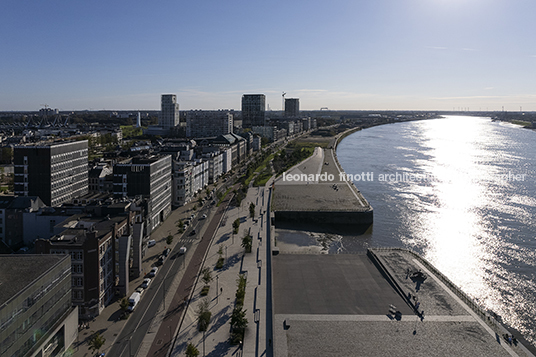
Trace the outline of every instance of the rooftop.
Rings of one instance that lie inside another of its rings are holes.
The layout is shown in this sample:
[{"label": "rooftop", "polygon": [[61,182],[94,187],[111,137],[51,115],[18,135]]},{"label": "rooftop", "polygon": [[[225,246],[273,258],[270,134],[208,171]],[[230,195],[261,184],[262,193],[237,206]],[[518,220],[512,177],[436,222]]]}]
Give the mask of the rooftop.
[{"label": "rooftop", "polygon": [[0,306],[6,303],[23,290],[34,281],[44,274],[55,265],[67,257],[63,255],[0,255]]}]

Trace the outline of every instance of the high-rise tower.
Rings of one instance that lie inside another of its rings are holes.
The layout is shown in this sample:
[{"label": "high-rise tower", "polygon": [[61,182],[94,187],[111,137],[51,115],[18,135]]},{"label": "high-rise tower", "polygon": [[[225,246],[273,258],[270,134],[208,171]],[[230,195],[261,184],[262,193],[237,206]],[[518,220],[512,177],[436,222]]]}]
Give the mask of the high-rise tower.
[{"label": "high-rise tower", "polygon": [[169,129],[178,125],[179,125],[179,105],[177,102],[175,94],[165,94],[161,96],[161,111],[159,119],[159,126],[165,129]]},{"label": "high-rise tower", "polygon": [[245,128],[251,128],[255,126],[265,126],[265,94],[244,94],[242,97],[242,126]]},{"label": "high-rise tower", "polygon": [[299,115],[299,99],[297,98],[285,98],[285,117],[294,118],[298,117]]}]

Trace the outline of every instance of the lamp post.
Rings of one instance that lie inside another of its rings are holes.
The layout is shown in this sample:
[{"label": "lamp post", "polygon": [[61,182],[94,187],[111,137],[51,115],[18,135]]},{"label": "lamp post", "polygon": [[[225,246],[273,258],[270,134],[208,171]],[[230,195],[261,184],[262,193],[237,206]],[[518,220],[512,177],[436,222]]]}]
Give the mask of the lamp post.
[{"label": "lamp post", "polygon": [[217,305],[219,302],[219,277],[220,276],[216,275],[217,287]]}]

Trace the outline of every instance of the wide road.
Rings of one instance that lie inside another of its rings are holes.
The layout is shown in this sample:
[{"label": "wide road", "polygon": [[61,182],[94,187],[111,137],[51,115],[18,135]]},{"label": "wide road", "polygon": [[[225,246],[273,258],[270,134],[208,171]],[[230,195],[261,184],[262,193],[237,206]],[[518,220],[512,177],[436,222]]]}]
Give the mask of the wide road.
[{"label": "wide road", "polygon": [[[179,270],[184,268],[184,262],[185,256],[178,253],[181,246],[186,246],[188,255],[193,243],[188,242],[181,245],[177,244],[162,266],[160,266],[156,276],[152,281],[148,289],[145,290],[140,301],[134,311],[130,316],[128,321],[107,355],[111,356],[126,357],[135,356],[144,338],[147,333],[152,321],[165,298],[165,294]],[[206,220],[198,220],[197,224],[192,225],[199,233]],[[199,217],[210,209],[208,205],[196,215]],[[190,228],[185,233],[184,238],[189,237]],[[166,301],[166,307],[170,303]]]},{"label": "wide road", "polygon": [[171,303],[159,329],[153,343],[147,356],[154,357],[163,357],[167,356],[169,349],[172,347],[174,334],[182,320],[181,319],[185,310],[186,305],[185,301],[190,297],[192,290],[195,284],[198,273],[203,263],[205,254],[226,210],[233,195],[228,195],[226,199],[221,203],[209,224],[188,265]]}]

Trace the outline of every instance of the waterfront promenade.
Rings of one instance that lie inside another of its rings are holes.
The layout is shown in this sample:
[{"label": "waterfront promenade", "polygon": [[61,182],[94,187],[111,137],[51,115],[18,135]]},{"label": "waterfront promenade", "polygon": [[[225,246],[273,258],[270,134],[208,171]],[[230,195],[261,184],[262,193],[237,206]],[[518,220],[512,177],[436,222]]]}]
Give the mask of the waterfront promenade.
[{"label": "waterfront promenade", "polygon": [[[205,284],[199,279],[196,283],[189,300],[189,304],[176,337],[171,356],[184,356],[188,344],[192,344],[200,351],[200,355],[213,356],[272,356],[272,340],[271,275],[270,271],[271,263],[269,214],[268,213],[271,179],[266,186],[250,188],[240,207],[229,207],[214,237],[203,264],[212,272],[213,280],[208,284],[210,288],[207,297],[201,296],[201,291]],[[248,323],[243,344],[234,345],[230,343],[231,332],[230,319],[235,303],[238,274],[244,274],[247,278],[247,282],[244,306]],[[211,321],[205,334],[198,331],[196,310],[203,299],[208,299]],[[247,232],[252,236],[252,252],[247,254],[241,244],[242,239]],[[232,235],[232,222],[238,218],[241,222],[238,234]],[[225,261],[222,269],[214,268],[220,256],[218,252],[220,248]],[[249,216],[249,203],[255,204],[255,219]]]},{"label": "waterfront promenade", "polygon": [[[533,356],[521,343],[510,343],[503,336],[507,331],[499,324],[480,313],[450,287],[420,258],[406,251],[397,249],[384,249],[366,254],[317,255],[305,254],[280,254],[273,259],[274,283],[274,328],[275,356],[407,356]],[[412,274],[420,271],[427,277],[423,282],[411,278]]]}]

